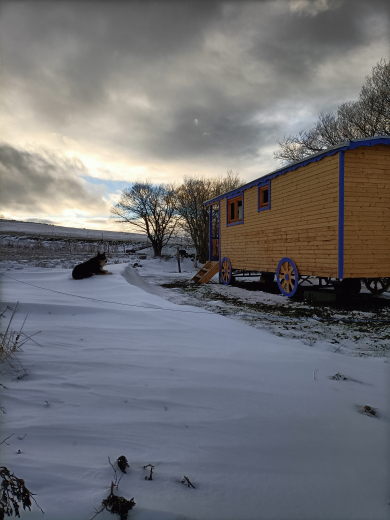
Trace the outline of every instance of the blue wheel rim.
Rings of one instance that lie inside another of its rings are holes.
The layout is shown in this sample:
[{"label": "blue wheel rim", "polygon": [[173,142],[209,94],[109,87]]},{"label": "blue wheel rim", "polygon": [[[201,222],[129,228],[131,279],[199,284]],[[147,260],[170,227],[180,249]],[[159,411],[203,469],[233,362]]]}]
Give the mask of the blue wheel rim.
[{"label": "blue wheel rim", "polygon": [[220,271],[222,283],[225,285],[229,285],[231,281],[232,271],[231,263],[227,257],[224,257],[221,262],[220,267]]},{"label": "blue wheel rim", "polygon": [[288,297],[292,297],[296,292],[298,286],[299,276],[297,268],[294,262],[288,257],[283,257],[280,261],[277,268],[276,275],[277,283],[280,290],[283,295]]}]

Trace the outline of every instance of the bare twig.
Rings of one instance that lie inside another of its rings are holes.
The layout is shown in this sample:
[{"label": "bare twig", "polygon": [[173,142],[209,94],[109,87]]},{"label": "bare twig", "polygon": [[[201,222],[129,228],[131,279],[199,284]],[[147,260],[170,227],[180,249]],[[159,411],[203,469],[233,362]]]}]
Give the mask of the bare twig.
[{"label": "bare twig", "polygon": [[150,464],[143,466],[144,470],[145,469],[149,467],[150,467],[150,473],[149,477],[145,476],[145,480],[153,480],[153,470],[155,466]]},{"label": "bare twig", "polygon": [[124,472],[118,480],[117,470],[114,467],[110,460],[110,457],[108,457],[108,459],[109,463],[112,468],[114,472],[114,481],[112,484],[118,489],[119,484],[124,474]]},{"label": "bare twig", "polygon": [[8,446],[9,444],[5,442],[14,435],[16,434],[14,433],[12,434],[7,437],[1,442],[0,441],[0,445],[4,443],[6,443]]},{"label": "bare twig", "polygon": [[94,518],[95,518],[102,512],[107,508],[103,507],[100,511],[98,511],[95,509],[96,514],[89,520],[94,520]]},{"label": "bare twig", "polygon": [[28,375],[28,373],[27,369],[26,369],[22,367],[23,373],[18,376],[17,379],[17,380],[21,380],[22,379]]},{"label": "bare twig", "polygon": [[24,337],[26,338],[24,342],[23,341],[23,345],[27,340],[31,340],[33,342],[37,345],[43,348],[43,346],[31,338],[37,334],[41,333],[41,331],[37,331],[39,332],[36,332],[30,336],[24,333],[23,334]]},{"label": "bare twig", "polygon": [[190,481],[188,477],[184,476],[183,480],[181,482],[187,485],[187,487],[191,487],[195,489],[195,487]]}]

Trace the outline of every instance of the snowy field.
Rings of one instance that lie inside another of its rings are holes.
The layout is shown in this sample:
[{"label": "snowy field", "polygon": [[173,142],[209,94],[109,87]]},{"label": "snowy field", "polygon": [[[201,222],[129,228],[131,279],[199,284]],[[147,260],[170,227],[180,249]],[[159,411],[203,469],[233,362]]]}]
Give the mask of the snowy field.
[{"label": "snowy field", "polygon": [[[70,266],[83,255],[52,257],[46,269],[28,254],[0,262],[2,308],[19,303],[14,329],[28,316],[23,330],[39,343],[28,342],[17,356],[21,364],[3,365],[1,374],[2,440],[11,435],[0,447],[1,462],[25,481],[49,520],[90,520],[109,493],[114,471],[107,462],[125,454],[131,466],[114,493],[136,501],[128,520],[388,519],[390,514],[389,473],[390,410],[389,405],[389,321],[389,311],[389,293],[373,298],[363,291],[355,305],[343,303],[326,307],[288,300],[276,293],[221,286],[217,282],[196,288],[187,282],[197,272],[189,259],[183,260],[179,275],[173,247],[165,249],[165,259],[153,259],[147,248],[128,255],[111,256],[107,267],[114,275],[73,281]],[[22,513],[22,518],[43,518],[35,504],[32,512]],[[145,480],[149,473],[148,463],[154,465],[153,481]],[[181,482],[186,475],[196,488],[188,488]],[[104,511],[96,519],[117,518]],[[366,405],[374,409],[375,417],[363,412]]]},{"label": "snowy field", "polygon": [[150,259],[137,262],[137,271],[143,279],[155,285],[163,286],[165,290],[164,297],[171,302],[196,306],[282,337],[298,340],[313,348],[353,356],[376,356],[390,358],[390,293],[374,296],[363,287],[358,297],[347,299],[338,299],[334,304],[322,305],[310,304],[303,300],[303,291],[316,289],[308,282],[304,284],[298,298],[290,299],[281,295],[276,283],[264,286],[250,279],[240,282],[235,286],[227,286],[218,283],[218,275],[208,284],[194,285],[189,281],[197,271],[190,262],[186,261],[182,273],[178,274],[175,260],[163,262]]}]

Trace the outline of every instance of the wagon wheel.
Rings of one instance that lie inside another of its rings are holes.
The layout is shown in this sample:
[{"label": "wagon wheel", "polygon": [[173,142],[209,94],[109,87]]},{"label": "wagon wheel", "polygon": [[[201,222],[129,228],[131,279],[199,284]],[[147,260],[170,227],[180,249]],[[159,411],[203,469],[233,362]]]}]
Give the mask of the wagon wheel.
[{"label": "wagon wheel", "polygon": [[232,269],[231,264],[228,258],[224,257],[221,262],[221,266],[220,271],[221,279],[223,284],[228,285],[231,283],[232,273]]},{"label": "wagon wheel", "polygon": [[279,262],[276,273],[276,277],[279,288],[283,295],[290,297],[294,295],[297,289],[298,285],[299,276],[297,268],[294,262],[289,258],[285,257]]},{"label": "wagon wheel", "polygon": [[378,277],[380,278],[365,278],[364,281],[366,288],[370,290],[373,294],[380,294],[388,290],[390,286],[390,278]]}]

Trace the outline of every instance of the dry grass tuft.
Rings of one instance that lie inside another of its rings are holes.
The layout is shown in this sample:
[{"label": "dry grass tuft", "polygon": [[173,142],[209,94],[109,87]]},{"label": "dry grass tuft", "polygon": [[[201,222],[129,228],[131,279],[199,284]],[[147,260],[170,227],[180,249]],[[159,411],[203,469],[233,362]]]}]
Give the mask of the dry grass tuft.
[{"label": "dry grass tuft", "polygon": [[[18,310],[18,302],[14,309],[8,306],[2,311],[0,311],[0,319],[7,319],[7,315],[10,311],[12,314],[8,319],[8,323],[4,332],[0,332],[0,363],[3,364],[6,362],[13,368],[12,361],[16,362],[20,369],[20,367],[24,370],[15,354],[20,351],[25,343],[30,340],[36,343],[31,337],[39,332],[29,336],[22,331],[27,318],[27,314],[19,330],[14,330],[12,327],[12,323],[16,313]],[[0,372],[3,370],[0,366]]]}]

